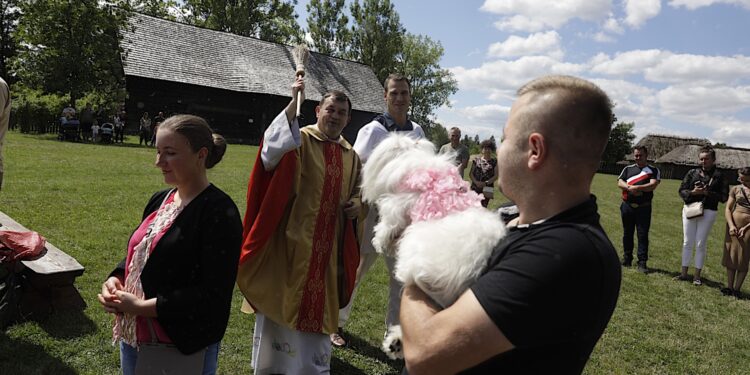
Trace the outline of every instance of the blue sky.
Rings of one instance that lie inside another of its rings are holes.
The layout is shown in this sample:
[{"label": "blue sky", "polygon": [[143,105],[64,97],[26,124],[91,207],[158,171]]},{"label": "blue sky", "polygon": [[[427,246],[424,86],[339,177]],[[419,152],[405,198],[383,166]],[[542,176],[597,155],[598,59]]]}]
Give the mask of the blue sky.
[{"label": "blue sky", "polygon": [[[426,35],[442,43],[446,51],[440,65],[451,70],[459,83],[459,91],[451,97],[451,107],[440,108],[436,113],[436,120],[448,127],[457,125],[467,134],[499,138],[518,87],[536,77],[547,74],[571,74],[592,80],[609,93],[616,105],[615,112],[620,121],[634,122],[637,138],[653,133],[701,137],[735,146],[750,147],[750,0],[485,0],[453,1],[393,0],[405,28],[412,33]],[[300,0],[297,8],[300,24],[305,25],[307,0]]]}]

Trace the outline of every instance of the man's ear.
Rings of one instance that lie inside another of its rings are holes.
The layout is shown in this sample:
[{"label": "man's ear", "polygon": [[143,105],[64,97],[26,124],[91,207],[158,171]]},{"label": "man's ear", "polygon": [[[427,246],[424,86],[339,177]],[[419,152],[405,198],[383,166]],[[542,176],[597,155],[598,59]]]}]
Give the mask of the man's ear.
[{"label": "man's ear", "polygon": [[547,146],[543,135],[539,133],[531,133],[528,138],[528,169],[535,170],[541,168],[546,159],[547,155],[549,151]]},{"label": "man's ear", "polygon": [[316,119],[317,117],[318,119],[320,110],[320,105],[317,105],[315,108]]}]

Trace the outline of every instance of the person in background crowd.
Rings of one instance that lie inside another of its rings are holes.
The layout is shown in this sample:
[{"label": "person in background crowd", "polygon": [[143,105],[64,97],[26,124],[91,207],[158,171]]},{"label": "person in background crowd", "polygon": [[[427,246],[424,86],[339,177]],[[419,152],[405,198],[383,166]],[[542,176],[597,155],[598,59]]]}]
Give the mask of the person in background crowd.
[{"label": "person in background crowd", "polygon": [[[679,194],[685,203],[682,213],[683,229],[682,265],[681,272],[675,279],[680,280],[689,280],[688,270],[693,253],[693,247],[695,250],[693,284],[697,286],[702,285],[701,275],[707,248],[707,240],[712,226],[716,218],[719,202],[726,202],[728,198],[728,184],[716,167],[716,154],[713,148],[707,146],[700,149],[699,154],[699,159],[701,167],[690,170],[685,176],[679,188]],[[687,205],[696,202],[702,202],[703,212],[701,216],[690,218],[686,216]]]},{"label": "person in background crowd", "polygon": [[113,115],[114,135],[114,137],[113,142],[116,143],[118,142],[122,143],[124,130],[124,122],[122,118],[121,119],[121,114],[122,113],[118,112]]},{"label": "person in background crowd", "polygon": [[494,187],[493,183],[497,180],[498,174],[498,161],[493,155],[496,149],[495,143],[491,140],[485,140],[480,143],[481,150],[481,154],[473,160],[469,175],[472,183],[471,189],[484,197],[482,201],[482,206],[487,207],[490,200],[494,198]]},{"label": "person in background crowd", "polygon": [[453,152],[456,154],[455,162],[460,176],[463,178],[465,169],[467,167],[469,159],[469,151],[467,147],[460,143],[461,135],[460,129],[456,127],[452,127],[449,132],[450,142],[444,145],[440,148],[439,153],[442,154]]},{"label": "person in background crowd", "polygon": [[238,210],[231,198],[208,180],[206,171],[221,161],[226,149],[224,137],[214,133],[202,118],[190,115],[178,115],[166,120],[157,140],[156,167],[161,170],[165,183],[174,187],[154,194],[147,203],[141,223],[131,235],[127,249],[127,256],[110,275],[103,285],[98,299],[106,312],[116,314],[113,340],[120,345],[121,370],[124,375],[135,374],[142,343],[156,341],[174,345],[187,359],[191,354],[201,364],[202,374],[216,374],[220,342],[227,327],[242,238],[242,226]]},{"label": "person in background crowd", "polygon": [[99,135],[100,127],[98,121],[95,121],[93,125],[91,127],[92,141],[93,143],[97,143],[99,140]]},{"label": "person in background crowd", "polygon": [[79,118],[81,130],[80,133],[84,141],[88,141],[92,132],[92,127],[95,121],[95,114],[91,107],[91,105],[87,104],[83,111],[81,111]]},{"label": "person in background crowd", "polygon": [[729,193],[725,208],[726,228],[725,240],[722,264],[726,269],[727,275],[727,287],[720,289],[723,295],[733,295],[737,297],[741,296],[741,288],[747,274],[750,260],[750,166],[738,170],[738,179],[740,183],[732,188]]},{"label": "person in background crowd", "polygon": [[658,168],[647,164],[648,151],[645,146],[637,146],[632,150],[636,163],[625,167],[620,174],[617,181],[619,187],[622,191],[622,202],[620,206],[620,210],[623,227],[623,256],[622,265],[629,268],[632,264],[634,244],[633,237],[637,230],[638,240],[638,271],[644,273],[648,271],[647,265],[649,245],[649,232],[651,221],[653,192],[660,183],[660,172]]},{"label": "person in background crowd", "polygon": [[149,116],[148,112],[144,112],[140,120],[139,125],[139,145],[143,145],[145,143],[146,146],[148,146],[148,143],[151,137],[150,132],[152,120]]}]

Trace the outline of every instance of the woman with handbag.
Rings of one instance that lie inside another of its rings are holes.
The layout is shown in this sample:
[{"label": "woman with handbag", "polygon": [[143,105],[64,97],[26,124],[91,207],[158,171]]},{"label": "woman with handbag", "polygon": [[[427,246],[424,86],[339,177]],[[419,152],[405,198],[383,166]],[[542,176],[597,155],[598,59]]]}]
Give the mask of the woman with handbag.
[{"label": "woman with handbag", "polygon": [[722,295],[733,295],[739,298],[741,287],[747,274],[750,262],[750,198],[750,166],[738,170],[738,180],[740,184],[733,187],[730,191],[725,210],[725,215],[727,224],[726,229],[724,251],[722,262],[727,271],[727,287],[721,289]]},{"label": "woman with handbag", "polygon": [[693,248],[695,249],[693,285],[702,286],[701,273],[706,253],[708,235],[717,216],[718,204],[727,200],[728,192],[728,186],[725,180],[715,166],[716,159],[715,152],[709,145],[700,149],[699,156],[701,167],[689,171],[684,178],[679,189],[679,193],[685,204],[682,211],[683,231],[682,264],[681,274],[675,278],[681,280],[689,280],[688,271],[693,253]]},{"label": "woman with handbag", "polygon": [[206,172],[220,161],[226,149],[226,143],[221,135],[215,134],[201,117],[179,114],[164,121],[157,136],[156,166],[162,171],[165,183],[175,187],[155,193],[146,205],[141,223],[131,236],[127,248],[127,256],[110,275],[104,284],[98,298],[106,312],[116,314],[112,340],[120,345],[121,368],[124,374],[212,374],[216,373],[219,345],[227,326],[242,237],[242,226],[238,210],[231,198],[208,181]]},{"label": "woman with handbag", "polygon": [[494,190],[493,183],[498,179],[497,159],[492,156],[496,149],[495,141],[491,140],[485,140],[480,143],[481,151],[481,155],[473,160],[469,174],[472,182],[471,189],[484,197],[481,203],[483,207],[487,207],[490,200],[494,198]]}]

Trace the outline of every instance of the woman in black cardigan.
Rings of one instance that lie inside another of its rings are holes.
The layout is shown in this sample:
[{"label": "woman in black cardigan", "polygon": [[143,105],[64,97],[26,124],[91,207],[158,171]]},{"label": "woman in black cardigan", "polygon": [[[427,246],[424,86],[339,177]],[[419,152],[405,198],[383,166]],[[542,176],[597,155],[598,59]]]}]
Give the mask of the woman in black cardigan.
[{"label": "woman in black cardigan", "polygon": [[[693,278],[694,285],[698,286],[702,285],[701,272],[707,249],[707,241],[712,226],[717,216],[719,202],[726,202],[728,195],[728,184],[715,166],[716,158],[715,151],[709,145],[699,150],[699,159],[701,167],[689,171],[684,178],[679,189],[679,194],[685,203],[682,214],[683,231],[682,265],[680,274],[675,279],[682,280],[689,280],[688,271],[693,253],[693,247],[695,251],[694,264],[695,270]],[[685,212],[687,205],[696,202],[703,202],[703,215],[689,219]]]},{"label": "woman in black cardigan", "polygon": [[227,326],[241,243],[242,227],[238,210],[231,198],[208,181],[206,171],[220,161],[226,148],[226,143],[220,135],[214,134],[202,118],[188,115],[178,115],[164,121],[157,136],[157,154],[156,165],[162,172],[165,182],[176,188],[155,193],[146,206],[141,223],[130,238],[127,257],[112,273],[103,285],[99,300],[106,311],[117,315],[114,331],[114,340],[119,341],[121,349],[121,365],[124,375],[135,373],[140,344],[151,342],[173,344],[184,356],[198,360],[197,371],[202,361],[203,374],[212,374],[216,372],[219,344]]}]

